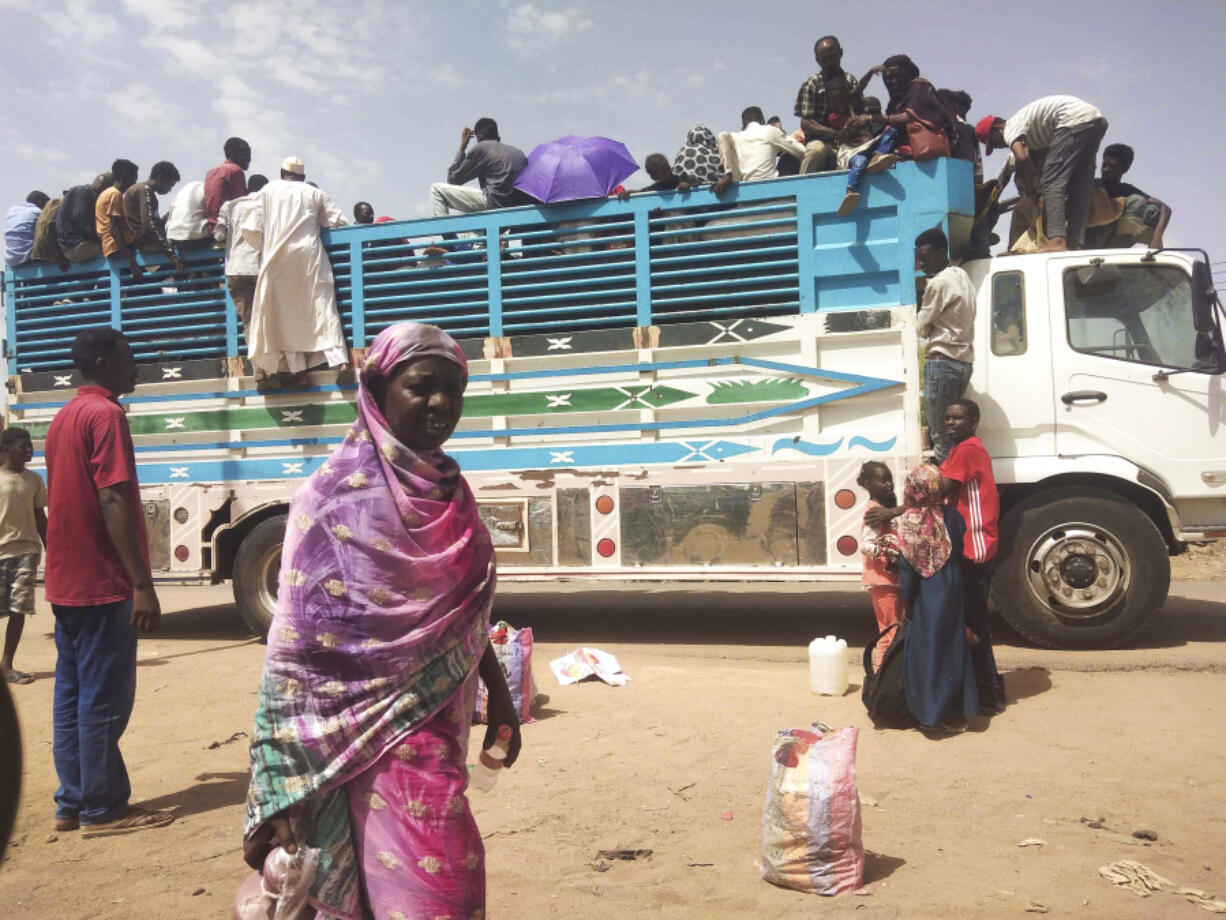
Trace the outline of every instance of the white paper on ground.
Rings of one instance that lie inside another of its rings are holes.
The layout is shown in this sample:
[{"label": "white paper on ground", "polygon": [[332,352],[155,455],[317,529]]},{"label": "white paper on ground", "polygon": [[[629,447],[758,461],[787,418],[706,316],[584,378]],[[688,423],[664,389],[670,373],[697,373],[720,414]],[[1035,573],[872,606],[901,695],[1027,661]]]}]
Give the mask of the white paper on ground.
[{"label": "white paper on ground", "polygon": [[550,662],[551,669],[562,685],[572,684],[591,676],[597,677],[606,683],[615,686],[622,686],[631,678],[623,674],[617,660],[612,654],[591,647],[582,647]]}]

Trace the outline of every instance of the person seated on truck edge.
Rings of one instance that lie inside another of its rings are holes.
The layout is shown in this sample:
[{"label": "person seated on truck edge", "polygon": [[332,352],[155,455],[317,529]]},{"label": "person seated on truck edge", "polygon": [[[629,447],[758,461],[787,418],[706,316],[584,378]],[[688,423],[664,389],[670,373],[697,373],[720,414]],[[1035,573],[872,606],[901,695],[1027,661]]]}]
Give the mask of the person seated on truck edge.
[{"label": "person seated on truck edge", "polygon": [[1116,222],[1087,230],[1087,248],[1128,248],[1138,241],[1154,249],[1162,249],[1165,229],[1168,225],[1172,212],[1169,206],[1132,185],[1122,181],[1124,175],[1130,168],[1134,159],[1134,150],[1127,145],[1118,143],[1109,145],[1104,149],[1101,164],[1101,178],[1094,182],[1095,188],[1102,188],[1111,199],[1124,198],[1122,215]]},{"label": "person seated on truck edge", "polygon": [[631,193],[674,190],[685,192],[698,183],[689,178],[676,173],[665,155],[658,153],[653,153],[647,157],[644,163],[644,170],[653,181],[650,185],[637,189],[632,190],[623,188],[616,194],[621,201],[629,200]]},{"label": "person seated on truck edge", "polygon": [[875,74],[880,74],[889,94],[889,100],[884,114],[866,115],[877,128],[884,128],[884,135],[893,132],[896,136],[892,148],[907,156],[913,155],[908,146],[908,127],[918,122],[935,128],[948,139],[952,151],[956,132],[956,117],[941,100],[933,84],[921,76],[919,67],[906,55],[898,54],[889,57],[881,64],[871,68],[859,82],[861,93]]},{"label": "person seated on truck edge", "polygon": [[222,205],[227,201],[239,198],[248,193],[245,172],[250,165],[252,157],[251,147],[244,139],[237,137],[229,137],[223,147],[225,161],[207,172],[204,181],[204,209],[208,233],[213,231]]},{"label": "person seated on truck edge", "polygon": [[686,177],[694,185],[703,185],[712,184],[720,179],[724,172],[720,157],[718,143],[714,132],[707,126],[699,124],[689,130],[685,142],[679,149],[673,160],[673,172],[679,176]]},{"label": "person seated on truck edge", "polygon": [[167,238],[173,242],[181,243],[203,240],[212,241],[212,234],[209,230],[204,207],[204,182],[198,180],[184,184],[173,200],[168,210],[165,223]]},{"label": "person seated on truck edge", "polygon": [[[800,162],[789,153],[781,152],[776,156],[776,170],[780,177],[800,175]],[[778,128],[786,133],[781,117],[776,115],[769,118],[767,124]],[[804,143],[803,132],[799,130],[790,134],[798,143]]]},{"label": "person seated on truck edge", "polygon": [[800,173],[804,174],[834,170],[836,166],[836,136],[826,123],[829,112],[827,93],[829,86],[837,82],[845,85],[851,95],[853,112],[863,113],[859,82],[841,67],[843,50],[836,36],[828,35],[819,39],[814,45],[814,57],[820,69],[802,84],[797,94],[794,113],[799,118],[804,140],[804,153],[800,162]]},{"label": "person seated on truck edge", "polygon": [[61,250],[57,237],[55,222],[64,200],[62,195],[50,199],[42,208],[35,222],[31,260],[55,263],[63,271],[67,271],[71,266]]},{"label": "person seated on truck edge", "polygon": [[[459,150],[447,173],[447,182],[430,185],[430,197],[433,216],[442,217],[452,212],[467,213],[534,203],[533,199],[514,187],[514,181],[527,165],[527,156],[518,148],[501,142],[496,120],[482,116],[472,128],[466,127],[462,130]],[[476,178],[480,188],[465,187],[465,183]],[[477,142],[470,151],[467,146],[475,136]]]},{"label": "person seated on truck edge", "polygon": [[125,217],[122,195],[138,180],[138,166],[132,161],[120,158],[112,164],[113,183],[99,194],[95,206],[96,231],[101,241],[103,257],[108,258],[116,254],[126,258],[134,279],[139,280],[143,275],[143,271],[135,259],[135,253],[131,247],[134,237]]},{"label": "person seated on truck edge", "polygon": [[36,223],[44,208],[51,199],[45,192],[33,191],[28,194],[24,202],[15,205],[6,213],[4,224],[5,257],[10,266],[15,266],[30,260],[32,256]]},{"label": "person seated on truck edge", "polygon": [[246,217],[239,229],[251,245],[260,249],[262,258],[252,304],[251,323],[248,329],[248,357],[253,367],[270,375],[278,373],[292,374],[294,386],[308,385],[307,370],[321,363],[342,370],[349,368],[349,359],[337,307],[333,272],[319,233],[322,228],[344,226],[347,219],[326,193],[306,182],[304,161],[291,155],[282,162],[280,178],[259,190],[259,206]]},{"label": "person seated on truck edge", "polygon": [[973,362],[973,337],[976,307],[976,291],[965,270],[949,263],[948,240],[940,228],[931,228],[918,235],[915,241],[915,262],[928,279],[917,318],[917,334],[927,340],[923,384],[929,431],[933,444],[933,460],[938,464],[944,461],[953,445],[942,424],[947,406],[963,396],[971,374]]},{"label": "person seated on truck edge", "polygon": [[839,216],[848,216],[860,200],[859,184],[865,174],[876,174],[896,164],[900,158],[892,152],[898,137],[896,132],[883,132],[874,128],[874,121],[868,116],[857,116],[852,112],[850,95],[843,86],[831,86],[827,95],[830,110],[826,123],[835,130],[836,168],[849,170],[845,196],[838,210]]},{"label": "person seated on truck edge", "polygon": [[800,160],[804,155],[804,147],[777,127],[765,124],[765,117],[760,106],[749,106],[741,112],[742,131],[734,133],[722,132],[717,141],[725,174],[712,186],[712,191],[719,197],[732,181],[756,181],[778,177],[775,159],[778,152],[785,152]]},{"label": "person seated on truck edge", "polygon": [[[1063,251],[1084,247],[1097,151],[1108,125],[1101,112],[1090,103],[1070,95],[1045,96],[1026,105],[1007,120],[989,115],[977,122],[976,133],[989,155],[997,148],[1009,148],[1020,188],[1025,194],[1043,197],[1045,242],[1038,251]],[[1035,164],[1038,157],[1043,158],[1041,167]]]},{"label": "person seated on truck edge", "polygon": [[[216,243],[225,247],[225,272],[227,288],[241,322],[245,341],[250,338],[252,305],[261,262],[261,253],[239,229],[260,206],[259,192],[268,184],[268,178],[259,174],[254,174],[247,179],[248,195],[225,202],[220,209],[213,237]],[[258,368],[253,371],[257,387],[278,389],[280,382],[274,377],[270,377],[265,370]]]},{"label": "person seated on truck edge", "polygon": [[369,202],[359,201],[354,206],[353,213],[355,224],[367,225],[375,223],[375,216],[373,207]]},{"label": "person seated on truck edge", "polygon": [[123,208],[128,227],[132,234],[134,248],[143,252],[160,252],[168,256],[176,269],[183,270],[183,264],[167,238],[164,222],[159,213],[157,197],[167,194],[180,179],[180,173],[174,165],[167,161],[159,161],[151,168],[148,180],[133,184],[123,195]]},{"label": "person seated on truck edge", "polygon": [[[98,174],[90,185],[79,185],[66,190],[55,219],[55,231],[58,247],[64,258],[71,262],[87,261],[102,256],[102,246],[96,214],[96,203],[100,195],[114,183],[112,171]],[[61,268],[68,268],[65,263]]]},{"label": "person seated on truck edge", "polygon": [[954,157],[967,160],[973,164],[975,186],[980,186],[984,180],[984,174],[981,151],[975,132],[975,127],[966,120],[973,103],[972,97],[964,90],[938,89],[937,96],[955,117],[955,139],[951,151]]}]

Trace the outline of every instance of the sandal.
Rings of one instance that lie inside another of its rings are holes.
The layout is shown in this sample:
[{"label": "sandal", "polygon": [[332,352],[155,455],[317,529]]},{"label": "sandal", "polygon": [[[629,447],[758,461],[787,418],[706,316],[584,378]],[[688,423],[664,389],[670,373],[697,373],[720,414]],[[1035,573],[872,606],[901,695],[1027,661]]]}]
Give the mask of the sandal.
[{"label": "sandal", "polygon": [[137,808],[133,808],[123,816],[111,821],[95,824],[82,825],[82,838],[88,838],[108,836],[130,833],[146,829],[168,826],[176,819],[172,812],[153,811]]},{"label": "sandal", "polygon": [[10,669],[6,677],[7,682],[14,684],[27,685],[34,682],[34,677],[28,673],[20,671],[14,669]]},{"label": "sandal", "polygon": [[56,817],[53,822],[54,830],[58,832],[68,832],[78,830],[80,826],[78,817]]},{"label": "sandal", "polygon": [[860,200],[860,193],[852,189],[848,189],[837,212],[839,217],[845,217],[851,214],[858,204]]},{"label": "sandal", "polygon": [[893,153],[876,154],[865,168],[865,173],[869,175],[877,174],[896,165],[900,160],[899,156]]}]

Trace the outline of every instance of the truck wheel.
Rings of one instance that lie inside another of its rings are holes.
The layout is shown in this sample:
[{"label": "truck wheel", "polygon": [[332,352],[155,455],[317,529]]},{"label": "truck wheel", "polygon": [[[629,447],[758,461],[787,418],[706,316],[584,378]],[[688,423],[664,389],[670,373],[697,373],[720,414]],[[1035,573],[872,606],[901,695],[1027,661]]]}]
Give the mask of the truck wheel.
[{"label": "truck wheel", "polygon": [[248,533],[239,546],[234,565],[233,586],[236,603],[244,623],[256,634],[266,637],[275,611],[281,556],[287,521],[287,515],[277,515],[259,523]]},{"label": "truck wheel", "polygon": [[1119,647],[1142,631],[1162,609],[1169,588],[1170,566],[1166,543],[1150,518],[1138,508],[1107,491],[1088,487],[1055,490],[1028,498],[1010,511],[1001,524],[1001,558],[992,579],[992,595],[1006,621],[1022,636],[1038,645],[1056,648],[1090,648]]}]

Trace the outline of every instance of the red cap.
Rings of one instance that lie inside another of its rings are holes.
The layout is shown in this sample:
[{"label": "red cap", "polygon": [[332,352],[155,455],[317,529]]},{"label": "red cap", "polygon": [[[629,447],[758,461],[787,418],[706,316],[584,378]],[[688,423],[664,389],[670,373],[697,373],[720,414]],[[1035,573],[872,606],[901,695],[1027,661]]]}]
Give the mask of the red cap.
[{"label": "red cap", "polygon": [[985,144],[987,153],[991,154],[994,148],[990,140],[990,133],[998,118],[992,115],[988,115],[978,121],[975,132],[979,141]]},{"label": "red cap", "polygon": [[386,215],[382,215],[375,218],[374,223],[388,222],[395,220],[390,216]]}]

